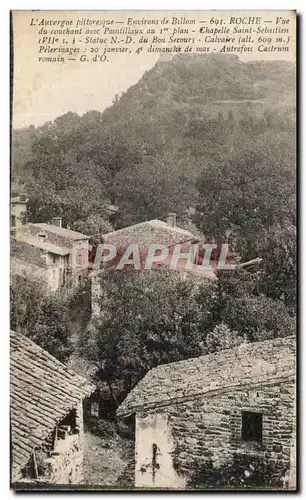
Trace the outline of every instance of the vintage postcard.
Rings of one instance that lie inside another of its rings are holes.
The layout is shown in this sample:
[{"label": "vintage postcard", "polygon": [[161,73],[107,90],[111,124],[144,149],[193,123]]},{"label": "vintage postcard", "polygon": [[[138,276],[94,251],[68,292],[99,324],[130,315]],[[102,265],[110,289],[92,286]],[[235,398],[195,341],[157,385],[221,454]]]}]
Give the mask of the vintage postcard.
[{"label": "vintage postcard", "polygon": [[11,11],[11,163],[10,392],[11,488],[15,490],[197,490],[257,491],[296,490],[296,49],[296,11],[20,11]]}]

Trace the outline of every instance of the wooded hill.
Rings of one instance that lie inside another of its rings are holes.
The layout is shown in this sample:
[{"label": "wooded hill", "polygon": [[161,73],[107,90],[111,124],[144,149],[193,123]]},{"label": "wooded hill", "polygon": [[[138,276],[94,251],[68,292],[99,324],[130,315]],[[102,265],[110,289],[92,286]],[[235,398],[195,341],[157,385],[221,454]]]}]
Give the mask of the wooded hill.
[{"label": "wooded hill", "polygon": [[29,220],[44,221],[55,215],[62,215],[64,224],[74,225],[78,221],[85,222],[91,215],[109,219],[104,207],[110,202],[120,206],[120,211],[112,222],[116,228],[151,218],[164,218],[168,212],[176,211],[183,225],[198,202],[197,184],[199,175],[205,168],[216,169],[230,161],[242,160],[251,152],[282,160],[290,171],[294,171],[295,134],[294,129],[294,98],[295,74],[294,65],[285,61],[243,63],[234,55],[177,55],[170,61],[160,61],[123,95],[114,97],[114,104],[103,112],[95,110],[80,116],[70,112],[37,128],[32,126],[13,131],[12,144],[12,185],[14,192],[23,189],[30,195]]}]

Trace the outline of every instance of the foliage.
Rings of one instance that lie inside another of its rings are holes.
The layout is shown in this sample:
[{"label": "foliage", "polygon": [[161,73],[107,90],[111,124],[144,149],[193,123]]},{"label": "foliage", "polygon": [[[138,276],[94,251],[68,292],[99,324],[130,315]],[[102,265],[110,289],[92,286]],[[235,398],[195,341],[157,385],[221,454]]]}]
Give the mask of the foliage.
[{"label": "foliage", "polygon": [[273,226],[263,234],[261,239],[257,242],[256,247],[258,254],[262,256],[263,262],[260,269],[259,280],[259,288],[264,294],[273,299],[280,300],[284,302],[286,306],[295,310],[296,304],[296,229],[293,225],[284,224],[281,226]]},{"label": "foliage", "polygon": [[194,464],[194,473],[189,485],[190,488],[199,489],[207,489],[212,488],[217,489],[248,488],[252,489],[271,488],[283,488],[283,483],[282,478],[285,474],[286,470],[281,462],[280,464],[266,461],[265,458],[257,457],[251,457],[246,454],[240,454],[236,453],[233,458],[233,462],[219,467],[214,467],[212,462],[209,460]]},{"label": "foliage", "polygon": [[69,311],[64,298],[59,295],[45,293],[45,287],[41,284],[32,282],[17,276],[12,276],[10,290],[10,324],[12,329],[19,331],[28,337],[62,362],[66,361],[71,351],[70,339],[72,334],[72,328]]},{"label": "foliage", "polygon": [[91,215],[84,221],[78,220],[72,225],[72,229],[84,234],[89,235],[93,244],[97,244],[103,241],[103,235],[107,233],[112,231],[112,226],[108,220],[107,216],[101,217],[101,215]]},{"label": "foliage", "polygon": [[[262,166],[262,174],[254,188],[256,193],[262,189],[261,180],[265,175],[269,185],[273,187],[273,176],[288,178],[285,166],[292,167],[291,155],[294,133],[293,112],[286,103],[292,101],[295,90],[294,66],[289,63],[242,64],[236,56],[206,55],[191,58],[187,55],[179,55],[170,62],[159,62],[133,86],[102,113],[92,110],[82,116],[69,112],[42,126],[13,131],[12,143],[13,155],[12,178],[14,184],[22,186],[30,195],[29,216],[31,221],[46,221],[55,215],[62,215],[64,224],[74,225],[78,220],[85,222],[89,216],[103,216],[103,207],[108,201],[119,206],[121,211],[113,217],[115,228],[153,218],[165,218],[168,212],[176,211],[181,219],[187,218],[187,210],[197,204],[197,176],[205,169],[207,181],[202,176],[199,208],[207,196],[207,211],[203,217],[218,215],[219,195],[228,208],[231,201],[240,203],[239,196],[248,182],[251,189],[260,167],[256,163],[252,174],[253,162],[245,156],[253,147],[261,155],[267,149],[266,165]],[[273,200],[269,203],[270,194],[278,202],[278,189],[275,194],[265,191],[260,198],[264,203],[262,211],[274,204]],[[246,206],[248,216],[254,201],[252,196],[248,207],[248,191],[242,201]],[[246,165],[237,179],[238,169],[237,160]],[[278,173],[268,166],[269,159],[280,168]],[[231,180],[226,189],[227,167],[232,173]],[[207,230],[202,220],[199,225]],[[243,218],[240,212],[236,222]],[[289,190],[285,181],[284,190]],[[219,216],[218,227],[222,225]]]},{"label": "foliage", "polygon": [[[286,307],[280,299],[275,300],[263,294],[261,290],[262,282],[262,271],[257,269],[249,271],[239,269],[228,271],[219,271],[218,280],[215,286],[215,293],[211,295],[209,306],[205,297],[205,290],[203,285],[198,297],[198,303],[203,312],[209,310],[210,314],[204,314],[202,328],[210,332],[217,326],[223,333],[222,347],[227,347],[230,336],[234,343],[240,338],[248,342],[288,336],[295,334],[295,315],[292,308]],[[231,332],[224,330],[224,324]],[[222,329],[220,323],[223,324]]]},{"label": "foliage", "polygon": [[286,221],[295,224],[295,188],[294,169],[295,161],[293,148],[286,144],[275,149],[271,147],[264,151],[249,151],[245,155],[240,152],[238,158],[220,163],[216,169],[208,165],[204,168],[200,177],[198,186],[199,192],[199,200],[195,220],[199,228],[208,237],[225,236],[228,230],[232,231],[236,248],[243,259],[253,258],[256,254],[255,252],[256,244],[271,227],[277,224],[282,224]]},{"label": "foliage", "polygon": [[244,339],[236,332],[230,330],[226,324],[222,323],[215,326],[213,330],[207,334],[205,341],[205,353],[211,353],[219,351],[225,349],[230,349],[235,347],[242,343]]},{"label": "foliage", "polygon": [[115,436],[116,434],[116,425],[113,421],[101,419],[93,417],[91,417],[86,423],[86,427],[88,431],[92,433],[94,435],[103,438],[111,438]]},{"label": "foliage", "polygon": [[192,282],[180,280],[176,273],[169,271],[146,271],[134,272],[125,270],[119,271],[107,269],[103,277],[101,283],[103,294],[101,298],[101,315],[94,325],[92,325],[81,340],[81,353],[99,365],[101,379],[111,381],[115,378],[124,378],[126,385],[126,391],[130,389],[149,369],[160,364],[187,358],[201,354],[202,333],[200,329],[199,314],[199,308],[195,308],[195,289]]},{"label": "foliage", "polygon": [[86,420],[86,429],[93,434],[102,438],[113,438],[119,436],[123,439],[129,440],[133,440],[135,436],[134,433],[133,428],[120,420],[117,421],[99,418],[91,417]]}]

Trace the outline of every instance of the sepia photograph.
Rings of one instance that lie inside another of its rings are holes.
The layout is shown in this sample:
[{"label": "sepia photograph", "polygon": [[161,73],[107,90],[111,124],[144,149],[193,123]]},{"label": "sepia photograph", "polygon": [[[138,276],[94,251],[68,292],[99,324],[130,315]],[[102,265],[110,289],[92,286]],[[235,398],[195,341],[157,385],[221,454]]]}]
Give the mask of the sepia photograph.
[{"label": "sepia photograph", "polygon": [[113,491],[297,491],[296,412],[297,397],[296,167],[296,10],[199,11],[11,10],[10,15],[10,401],[10,488],[15,491],[44,490]]}]

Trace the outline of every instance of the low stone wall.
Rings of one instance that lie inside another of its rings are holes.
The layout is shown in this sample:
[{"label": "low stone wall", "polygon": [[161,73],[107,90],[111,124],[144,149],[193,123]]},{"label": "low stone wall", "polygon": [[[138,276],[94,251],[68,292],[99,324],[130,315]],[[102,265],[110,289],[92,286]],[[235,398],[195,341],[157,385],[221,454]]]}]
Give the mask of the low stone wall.
[{"label": "low stone wall", "polygon": [[78,484],[82,483],[84,479],[83,474],[83,449],[79,435],[66,436],[66,439],[59,442],[51,458],[46,459],[45,463],[48,467],[48,472],[46,476],[48,483],[55,484]]},{"label": "low stone wall", "polygon": [[45,479],[48,483],[57,484],[81,484],[84,480],[83,471],[84,449],[84,437],[83,414],[83,406],[81,401],[76,409],[76,424],[78,432],[75,434],[69,435],[64,439],[58,441],[51,457],[45,460],[45,464],[48,470]]}]

